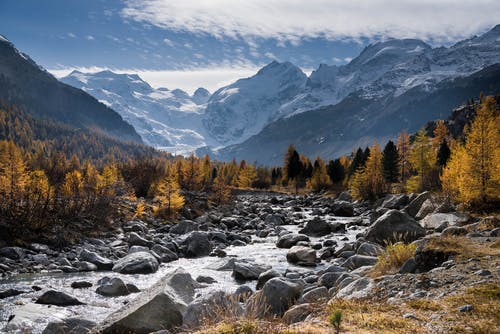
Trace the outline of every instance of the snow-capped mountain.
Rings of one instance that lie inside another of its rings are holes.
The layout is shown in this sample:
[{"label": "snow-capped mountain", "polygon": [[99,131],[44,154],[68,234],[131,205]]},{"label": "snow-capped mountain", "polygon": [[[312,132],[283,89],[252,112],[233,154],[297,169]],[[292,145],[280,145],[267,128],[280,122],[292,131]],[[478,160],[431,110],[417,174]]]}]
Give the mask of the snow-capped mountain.
[{"label": "snow-capped mountain", "polygon": [[264,126],[282,116],[280,112],[281,106],[291,100],[305,88],[307,77],[298,67],[289,62],[279,63],[275,61],[260,69],[257,74],[249,78],[241,79],[230,85],[217,90],[209,100],[204,121],[204,125],[211,136],[224,146],[241,142],[262,130]]},{"label": "snow-capped mountain", "polygon": [[[322,64],[308,77],[296,66],[289,62],[280,63],[275,61],[262,68],[252,77],[238,80],[230,85],[220,88],[212,96],[204,89],[200,88],[191,96],[181,90],[153,89],[136,75],[117,74],[107,71],[95,74],[72,73],[62,81],[86,91],[115,110],[134,126],[145,142],[153,146],[179,153],[189,152],[197,148],[206,146],[217,149],[242,143],[277,121],[317,109],[340,104],[353,96],[360,101],[355,103],[361,111],[354,114],[360,123],[372,116],[363,114],[367,110],[382,115],[388,103],[421,97],[436,90],[441,82],[453,79],[466,77],[491,65],[500,63],[500,25],[482,35],[470,38],[449,47],[434,48],[422,41],[414,39],[390,39],[370,44],[348,64],[340,66]],[[307,117],[302,117],[302,121],[307,121]],[[281,152],[281,147],[275,149]]]},{"label": "snow-capped mountain", "polygon": [[191,96],[179,89],[171,90],[164,88],[155,89],[135,74],[117,74],[110,71],[104,71],[96,73],[82,73],[78,71],[74,71],[67,76],[61,79],[65,83],[81,89],[92,95],[100,101],[116,111],[128,122],[133,126],[146,143],[157,148],[168,150],[174,153],[181,153],[192,152],[195,148],[211,144],[203,134],[202,120],[205,108],[205,104],[211,94],[204,88],[200,88]]}]

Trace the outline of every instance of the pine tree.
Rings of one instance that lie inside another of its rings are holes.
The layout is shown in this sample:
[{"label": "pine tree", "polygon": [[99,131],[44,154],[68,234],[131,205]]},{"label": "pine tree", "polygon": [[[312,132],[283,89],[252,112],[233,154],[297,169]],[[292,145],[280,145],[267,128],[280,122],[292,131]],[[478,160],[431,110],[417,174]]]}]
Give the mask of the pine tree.
[{"label": "pine tree", "polygon": [[500,118],[494,98],[490,97],[483,97],[481,105],[477,110],[475,118],[466,134],[466,142],[462,150],[460,147],[454,149],[450,160],[444,170],[441,179],[445,190],[463,202],[470,204],[486,204],[490,202],[494,203],[500,201],[500,147],[497,145],[500,141]]},{"label": "pine tree", "polygon": [[437,165],[441,168],[445,167],[451,155],[451,151],[449,147],[446,139],[443,139],[440,144],[439,147],[436,160]]},{"label": "pine tree", "polygon": [[410,154],[410,162],[416,173],[408,182],[407,187],[408,191],[413,192],[418,192],[426,190],[430,185],[431,180],[430,179],[432,171],[435,165],[435,156],[430,139],[426,134],[424,129],[420,129],[417,133]]},{"label": "pine tree", "polygon": [[330,177],[328,176],[326,166],[323,160],[318,156],[315,161],[313,169],[312,176],[308,183],[308,187],[314,191],[318,192],[327,189],[331,184]]},{"label": "pine tree", "polygon": [[293,145],[290,145],[285,156],[283,168],[285,177],[289,180],[293,180],[297,178],[301,174],[302,170],[302,165],[299,154],[295,149]]},{"label": "pine tree", "polygon": [[327,166],[327,172],[329,176],[332,183],[340,183],[344,180],[345,174],[345,170],[343,165],[342,164],[340,159],[335,159],[334,161],[330,160]]},{"label": "pine tree", "polygon": [[402,183],[405,184],[410,174],[411,167],[410,164],[410,157],[409,159],[411,149],[410,138],[405,129],[400,134],[397,141],[397,147],[399,155],[399,159],[400,173]]},{"label": "pine tree", "polygon": [[160,181],[157,186],[155,190],[155,198],[160,201],[160,206],[158,210],[157,209],[157,214],[164,215],[168,217],[172,216],[179,210],[183,207],[184,203],[184,198],[181,194],[177,176],[175,175],[173,167],[169,166],[167,169],[166,174]]},{"label": "pine tree", "polygon": [[399,154],[396,146],[393,141],[389,141],[384,148],[382,155],[383,174],[386,182],[390,183],[394,183],[398,182],[399,174]]}]

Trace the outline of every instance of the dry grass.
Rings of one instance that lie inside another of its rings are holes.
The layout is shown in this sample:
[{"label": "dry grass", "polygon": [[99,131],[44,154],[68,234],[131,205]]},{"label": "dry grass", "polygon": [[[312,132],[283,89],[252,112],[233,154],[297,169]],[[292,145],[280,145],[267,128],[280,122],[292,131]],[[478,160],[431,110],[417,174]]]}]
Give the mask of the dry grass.
[{"label": "dry grass", "polygon": [[414,256],[416,246],[413,244],[396,243],[394,244],[388,244],[384,253],[379,256],[377,262],[370,272],[370,276],[375,277],[384,275],[397,273],[403,264],[409,259]]},{"label": "dry grass", "polygon": [[455,254],[458,259],[464,259],[477,258],[487,256],[500,256],[500,249],[496,245],[499,241],[479,243],[470,238],[455,236],[445,236],[443,237],[436,237],[429,240],[425,246],[424,250],[431,250]]}]

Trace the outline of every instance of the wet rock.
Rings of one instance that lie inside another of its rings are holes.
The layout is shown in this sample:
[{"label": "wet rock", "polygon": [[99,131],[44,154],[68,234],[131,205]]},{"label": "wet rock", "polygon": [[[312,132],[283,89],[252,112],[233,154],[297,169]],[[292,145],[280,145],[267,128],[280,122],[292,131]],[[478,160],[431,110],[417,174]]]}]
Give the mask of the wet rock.
[{"label": "wet rock", "polygon": [[314,217],[313,219],[307,222],[304,228],[299,231],[299,233],[304,234],[310,236],[319,237],[327,235],[331,233],[332,229],[329,223],[322,219],[318,217]]},{"label": "wet rock", "polygon": [[330,211],[333,215],[343,217],[350,217],[354,216],[354,208],[353,206],[350,202],[346,201],[335,201],[330,207]]},{"label": "wet rock", "polygon": [[408,215],[397,210],[389,210],[375,221],[371,227],[367,231],[365,237],[366,240],[382,244],[385,242],[395,242],[403,239],[406,242],[410,242],[425,236],[425,230],[412,218]]},{"label": "wet rock", "polygon": [[208,237],[208,233],[204,232],[195,231],[189,233],[186,238],[183,239],[181,243],[181,247],[183,250],[186,257],[190,258],[204,256],[209,255],[213,248],[213,246]]},{"label": "wet rock", "polygon": [[134,245],[129,248],[128,253],[129,254],[140,252],[149,252],[149,248],[144,246],[143,246]]},{"label": "wet rock", "polygon": [[93,286],[94,285],[90,282],[86,281],[74,281],[76,282],[72,282],[71,287],[75,289],[89,288]]},{"label": "wet rock", "polygon": [[96,271],[98,270],[98,267],[96,265],[86,261],[80,261],[76,263],[76,267],[79,271],[83,272]]},{"label": "wet rock", "polygon": [[169,249],[163,246],[156,244],[158,245],[154,245],[151,249],[152,254],[161,262],[166,263],[177,260],[178,259],[178,255]]},{"label": "wet rock", "polygon": [[156,272],[158,270],[159,264],[155,257],[151,254],[146,252],[136,252],[128,255],[118,260],[113,267],[112,270],[123,274],[147,274]]},{"label": "wet rock", "polygon": [[239,261],[234,263],[233,274],[234,277],[239,280],[253,280],[258,279],[260,274],[272,268],[271,266],[253,263],[245,262],[241,262]]},{"label": "wet rock", "polygon": [[293,263],[298,265],[309,266],[315,266],[317,260],[316,251],[312,248],[301,246],[293,246],[287,253],[286,257],[288,262]]},{"label": "wet rock", "polygon": [[124,296],[130,294],[130,292],[126,284],[119,278],[112,278],[109,280],[107,280],[96,289],[96,293],[108,297]]},{"label": "wet rock", "polygon": [[96,325],[96,323],[88,320],[75,318],[70,318],[59,321],[50,322],[46,327],[42,333],[43,334],[86,334],[90,332],[92,328]]},{"label": "wet rock", "polygon": [[84,303],[73,297],[65,293],[53,290],[49,290],[41,295],[36,302],[38,304],[44,304],[60,306],[84,305]]},{"label": "wet rock", "polygon": [[281,274],[281,273],[273,269],[270,269],[264,272],[259,275],[258,280],[256,287],[257,290],[263,289],[262,288],[266,282],[272,278],[279,277],[283,276]]},{"label": "wet rock", "polygon": [[45,305],[30,303],[27,304],[16,306],[13,310],[10,316],[10,320],[6,326],[1,329],[2,333],[27,333],[36,332],[34,328],[29,324],[34,324],[46,322],[61,322],[65,319],[71,316],[71,312],[67,308],[50,305],[49,306]]},{"label": "wet rock", "polygon": [[285,312],[283,316],[282,321],[287,324],[292,324],[304,321],[307,317],[311,313],[313,309],[311,305],[307,303],[303,303],[305,304],[295,305],[290,308],[290,309]]},{"label": "wet rock", "polygon": [[284,225],[285,224],[285,220],[283,216],[282,215],[274,214],[269,214],[264,218],[264,222],[269,225],[278,226]]},{"label": "wet rock", "polygon": [[354,255],[350,257],[341,265],[351,270],[366,266],[373,266],[377,261],[377,257],[372,256],[358,255]]},{"label": "wet rock", "polygon": [[328,290],[329,289],[324,286],[320,286],[320,287],[315,288],[303,294],[304,295],[300,298],[299,302],[304,303],[316,303],[321,300],[328,299],[329,297]]},{"label": "wet rock", "polygon": [[209,276],[203,276],[201,275],[196,278],[197,283],[198,282],[201,283],[212,284],[218,282],[215,279]]},{"label": "wet rock", "polygon": [[279,237],[276,246],[279,248],[291,248],[291,247],[296,245],[298,242],[303,241],[310,241],[309,237],[303,234],[299,234],[289,233]]},{"label": "wet rock", "polygon": [[162,279],[150,288],[143,292],[136,298],[119,310],[110,315],[106,320],[93,330],[97,333],[133,333],[144,334],[165,329],[170,329],[182,325],[183,317],[186,312],[189,303],[193,301],[195,291],[200,285],[184,270],[179,268]]},{"label": "wet rock", "polygon": [[180,235],[184,234],[198,230],[198,224],[190,220],[183,220],[174,225],[170,228],[170,233],[174,234],[178,234]]},{"label": "wet rock", "polygon": [[140,236],[135,232],[131,232],[128,236],[128,241],[129,245],[134,245],[147,247],[149,248],[153,246],[153,242],[150,241]]},{"label": "wet rock", "polygon": [[85,249],[83,249],[80,253],[79,258],[83,261],[85,261],[93,264],[100,270],[111,270],[113,266],[113,261],[101,256],[94,252],[89,251]]},{"label": "wet rock", "polygon": [[4,248],[0,248],[0,256],[3,257],[13,260],[21,260],[25,255],[25,251],[23,248],[17,247],[2,247]]},{"label": "wet rock", "polygon": [[0,291],[0,299],[3,299],[19,295],[27,292],[24,291],[15,289],[8,289],[6,290]]}]

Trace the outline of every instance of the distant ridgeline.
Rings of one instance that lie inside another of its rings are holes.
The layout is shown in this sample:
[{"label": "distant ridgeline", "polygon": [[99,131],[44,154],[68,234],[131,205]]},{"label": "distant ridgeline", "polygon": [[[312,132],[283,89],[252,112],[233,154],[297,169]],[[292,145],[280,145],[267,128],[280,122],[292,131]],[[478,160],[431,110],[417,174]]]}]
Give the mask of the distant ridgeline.
[{"label": "distant ridgeline", "polygon": [[0,140],[12,141],[18,146],[31,154],[48,157],[63,153],[68,158],[74,155],[82,161],[91,160],[95,162],[109,160],[124,160],[130,158],[142,156],[158,156],[163,154],[150,147],[138,143],[121,141],[109,136],[98,129],[93,130],[78,128],[52,120],[35,118],[17,107],[0,102]]}]

